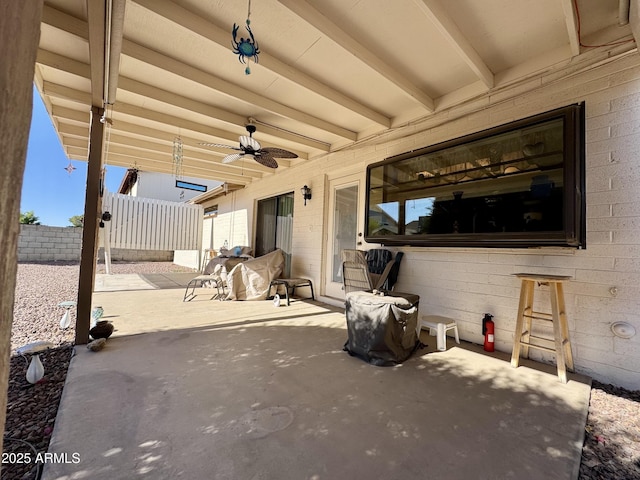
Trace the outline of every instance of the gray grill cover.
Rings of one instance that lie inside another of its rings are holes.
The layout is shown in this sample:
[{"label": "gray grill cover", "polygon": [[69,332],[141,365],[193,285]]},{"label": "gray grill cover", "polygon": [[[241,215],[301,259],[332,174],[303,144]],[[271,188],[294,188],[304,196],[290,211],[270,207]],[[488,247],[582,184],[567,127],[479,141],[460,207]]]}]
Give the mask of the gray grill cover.
[{"label": "gray grill cover", "polygon": [[386,292],[385,296],[375,295],[370,292],[349,292],[346,296],[346,318],[348,333],[348,340],[344,347],[346,351],[372,364],[380,366],[387,366],[401,363],[410,357],[419,344],[416,332],[418,313],[419,295],[394,292]]}]

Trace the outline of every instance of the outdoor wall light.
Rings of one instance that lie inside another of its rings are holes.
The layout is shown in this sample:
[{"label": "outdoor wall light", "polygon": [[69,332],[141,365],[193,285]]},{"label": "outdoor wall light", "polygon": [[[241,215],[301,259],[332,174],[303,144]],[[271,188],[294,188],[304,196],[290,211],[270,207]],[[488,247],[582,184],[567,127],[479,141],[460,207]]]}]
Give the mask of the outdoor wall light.
[{"label": "outdoor wall light", "polygon": [[111,216],[110,212],[106,211],[101,215],[99,224],[100,228],[104,228],[105,224],[104,222],[106,221],[110,221],[112,217]]},{"label": "outdoor wall light", "polygon": [[301,192],[303,196],[304,200],[304,204],[306,207],[306,202],[312,198],[311,189],[306,185],[305,185],[301,188]]}]

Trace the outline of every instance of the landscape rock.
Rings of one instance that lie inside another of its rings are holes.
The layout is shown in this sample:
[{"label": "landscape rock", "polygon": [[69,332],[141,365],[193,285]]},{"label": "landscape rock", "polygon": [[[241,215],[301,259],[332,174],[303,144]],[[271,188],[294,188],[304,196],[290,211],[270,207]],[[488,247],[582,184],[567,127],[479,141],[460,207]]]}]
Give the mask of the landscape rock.
[{"label": "landscape rock", "polygon": [[94,340],[87,344],[87,348],[92,351],[96,352],[102,350],[106,344],[106,338],[99,338],[95,340]]}]

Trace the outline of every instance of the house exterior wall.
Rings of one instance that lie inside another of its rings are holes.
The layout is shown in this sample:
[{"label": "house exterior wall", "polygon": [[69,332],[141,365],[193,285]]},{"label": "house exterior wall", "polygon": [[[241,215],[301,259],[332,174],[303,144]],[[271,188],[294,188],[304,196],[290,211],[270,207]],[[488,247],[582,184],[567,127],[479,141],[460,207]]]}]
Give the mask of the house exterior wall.
[{"label": "house exterior wall", "polygon": [[200,253],[196,250],[176,250],[174,253],[174,257],[173,262],[178,265],[199,270],[201,270],[205,261],[206,261],[205,254],[207,250],[218,249],[213,246],[213,228],[215,215],[206,215],[203,220],[202,245],[202,252]]},{"label": "house exterior wall", "polygon": [[213,223],[212,245],[214,249],[218,250],[223,247],[227,248],[231,248],[238,245],[243,246],[252,244],[251,238],[250,226],[252,222],[249,218],[249,214],[252,210],[251,202],[246,204],[238,204],[232,211],[224,213],[219,212]]},{"label": "house exterior wall", "polygon": [[[198,191],[175,187],[176,180],[175,176],[161,173],[141,171],[138,174],[138,178],[131,190],[131,195],[141,197],[178,202],[185,202],[202,193]],[[184,177],[180,180],[187,182],[207,186],[207,191],[218,186],[222,182],[201,179],[190,177]]]},{"label": "house exterior wall", "polygon": [[[482,343],[481,322],[484,313],[493,313],[496,324],[496,349],[507,352],[512,348],[520,285],[514,273],[522,272],[570,275],[573,279],[565,287],[568,320],[576,370],[601,381],[633,389],[640,389],[640,188],[640,62],[640,55],[632,53],[584,71],[574,66],[570,75],[562,77],[558,73],[542,74],[522,84],[481,97],[454,108],[442,110],[419,124],[406,126],[377,140],[376,144],[336,152],[280,172],[218,201],[220,217],[231,218],[234,213],[247,211],[247,237],[253,241],[255,200],[295,190],[292,276],[312,277],[318,292],[323,292],[323,258],[325,250],[329,178],[352,170],[361,173],[360,216],[364,216],[364,183],[366,166],[394,155],[455,138],[573,103],[586,102],[586,162],[587,246],[584,250],[550,247],[532,249],[404,247],[393,249],[405,252],[396,289],[420,295],[420,314],[441,314],[457,319],[461,339]],[[624,321],[634,326],[638,334],[628,340],[614,336],[610,327],[614,321]],[[540,310],[549,311],[548,289],[543,288],[536,298]],[[305,183],[312,188],[313,198],[304,206],[299,190]],[[531,350],[531,359],[554,362],[553,355]],[[234,225],[239,230],[246,227],[240,222]],[[377,247],[365,243],[362,249]]]},{"label": "house exterior wall", "polygon": [[[174,261],[175,264],[191,268],[200,269],[206,265],[205,249],[209,249],[213,250],[217,253],[221,248],[231,248],[235,246],[246,246],[253,245],[250,234],[249,227],[251,220],[248,216],[251,209],[236,205],[237,209],[221,214],[210,216],[205,216],[203,223],[202,251],[200,254],[195,250],[179,250],[175,252]],[[203,206],[209,206],[205,202]],[[218,203],[216,199],[214,203]]]}]

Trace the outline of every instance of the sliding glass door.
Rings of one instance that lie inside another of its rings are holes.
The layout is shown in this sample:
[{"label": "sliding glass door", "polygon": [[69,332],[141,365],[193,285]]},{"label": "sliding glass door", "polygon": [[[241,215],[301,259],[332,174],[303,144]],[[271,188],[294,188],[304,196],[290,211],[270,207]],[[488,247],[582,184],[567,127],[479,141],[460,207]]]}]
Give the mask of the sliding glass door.
[{"label": "sliding glass door", "polygon": [[283,273],[283,277],[290,277],[291,262],[294,192],[285,194],[258,201],[257,209],[256,242],[255,255],[260,256],[273,251],[278,248],[282,250],[285,258],[285,269]]}]

